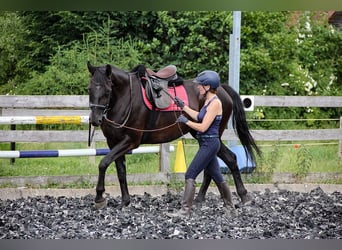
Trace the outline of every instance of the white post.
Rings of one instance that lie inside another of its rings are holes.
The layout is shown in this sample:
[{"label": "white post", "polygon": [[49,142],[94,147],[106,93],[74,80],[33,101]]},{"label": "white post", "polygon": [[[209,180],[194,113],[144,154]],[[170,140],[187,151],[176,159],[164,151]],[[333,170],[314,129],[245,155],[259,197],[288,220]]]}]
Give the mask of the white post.
[{"label": "white post", "polygon": [[[241,11],[233,11],[233,32],[230,36],[229,60],[229,68],[228,83],[233,89],[239,93],[239,89],[240,67],[240,45],[241,23]],[[228,140],[228,146],[235,146],[237,143],[237,141],[232,141]],[[231,118],[228,123],[228,129],[233,129],[232,127],[232,123]]]}]

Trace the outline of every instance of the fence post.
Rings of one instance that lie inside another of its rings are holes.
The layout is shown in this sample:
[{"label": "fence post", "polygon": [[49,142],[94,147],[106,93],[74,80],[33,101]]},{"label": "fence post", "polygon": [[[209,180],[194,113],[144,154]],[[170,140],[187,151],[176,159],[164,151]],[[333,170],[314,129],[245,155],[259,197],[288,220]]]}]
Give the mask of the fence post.
[{"label": "fence post", "polygon": [[[11,141],[10,144],[10,150],[15,150],[16,148],[16,143]],[[16,124],[11,124],[10,126],[10,130],[16,130]],[[10,164],[13,165],[14,165],[15,161],[15,159],[13,158],[10,159]],[[2,106],[1,108],[0,106],[0,116],[2,116],[3,110]]]},{"label": "fence post", "polygon": [[170,143],[162,143],[164,144],[160,144],[160,153],[159,160],[160,172],[165,173],[170,173]]},{"label": "fence post", "polygon": [[[339,159],[342,160],[342,139],[340,139],[339,142]],[[340,118],[340,129],[342,129],[342,115]]]}]

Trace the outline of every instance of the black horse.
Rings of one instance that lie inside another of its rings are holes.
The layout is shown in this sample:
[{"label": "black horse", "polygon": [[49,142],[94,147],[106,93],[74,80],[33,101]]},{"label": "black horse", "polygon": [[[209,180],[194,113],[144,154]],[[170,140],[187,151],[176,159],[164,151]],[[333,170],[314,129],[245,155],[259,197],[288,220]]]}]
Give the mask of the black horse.
[{"label": "black horse", "polygon": [[[105,188],[105,176],[108,166],[115,161],[122,197],[122,205],[127,206],[130,202],[130,197],[127,185],[125,159],[126,153],[142,144],[158,144],[172,141],[189,132],[195,137],[195,133],[187,125],[176,123],[177,117],[181,114],[180,110],[169,112],[160,112],[156,110],[151,110],[143,103],[141,71],[135,70],[127,72],[111,65],[106,65],[97,67],[93,66],[88,62],[88,70],[92,74],[88,88],[89,94],[89,103],[91,111],[90,121],[93,126],[100,126],[107,141],[110,151],[101,161],[99,165],[99,174],[96,189],[95,207],[100,209],[106,206],[106,201],[103,195]],[[244,109],[240,96],[229,85],[223,85],[218,88],[217,94],[223,105],[223,115],[220,130],[220,137],[226,128],[228,120],[232,113],[233,126],[246,152],[254,161],[254,149],[259,155],[260,151],[249,131]],[[249,202],[251,198],[243,184],[237,164],[236,156],[221,140],[221,147],[218,155],[229,167],[233,176],[237,192],[243,204]],[[183,84],[188,96],[189,105],[192,109],[199,110],[203,102],[195,85],[191,80],[185,80]],[[204,170],[202,185],[196,198],[197,203],[203,201],[211,180],[210,175]]]}]

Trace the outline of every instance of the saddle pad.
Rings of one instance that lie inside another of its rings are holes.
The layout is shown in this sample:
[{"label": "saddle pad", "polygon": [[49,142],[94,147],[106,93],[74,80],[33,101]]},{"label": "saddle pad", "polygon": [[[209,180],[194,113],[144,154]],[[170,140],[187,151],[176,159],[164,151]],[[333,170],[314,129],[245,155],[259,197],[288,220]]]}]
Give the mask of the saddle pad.
[{"label": "saddle pad", "polygon": [[[188,97],[185,89],[183,85],[181,85],[175,87],[175,92],[173,87],[169,88],[168,89],[168,93],[174,98],[176,92],[177,97],[178,97],[184,101],[185,105],[189,105]],[[168,111],[181,110],[180,108],[175,105],[173,99],[169,107],[162,109],[157,108],[154,110],[163,111]],[[152,110],[152,105],[148,99],[146,95],[146,92],[144,88],[142,86],[142,93],[144,102],[147,107],[151,110]]]}]

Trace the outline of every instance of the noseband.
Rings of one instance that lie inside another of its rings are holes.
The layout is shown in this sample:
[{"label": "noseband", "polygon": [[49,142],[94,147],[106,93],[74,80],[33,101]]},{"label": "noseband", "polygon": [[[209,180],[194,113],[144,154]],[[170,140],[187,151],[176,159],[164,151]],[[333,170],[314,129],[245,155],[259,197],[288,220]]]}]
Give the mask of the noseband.
[{"label": "noseband", "polygon": [[95,104],[90,103],[89,107],[91,110],[92,111],[99,110],[103,110],[103,114],[107,113],[107,112],[110,108],[109,109],[109,104],[105,105]]}]

